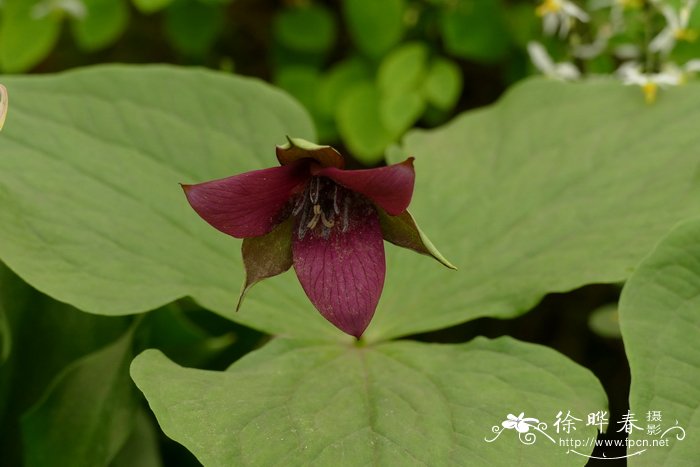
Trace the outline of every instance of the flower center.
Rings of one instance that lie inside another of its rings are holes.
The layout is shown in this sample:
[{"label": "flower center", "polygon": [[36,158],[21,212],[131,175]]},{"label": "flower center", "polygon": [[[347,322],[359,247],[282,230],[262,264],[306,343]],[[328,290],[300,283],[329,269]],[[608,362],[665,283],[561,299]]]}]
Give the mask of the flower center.
[{"label": "flower center", "polygon": [[309,230],[327,240],[332,229],[337,226],[344,232],[348,230],[349,218],[349,209],[353,194],[326,177],[312,177],[306,188],[296,200],[292,213],[296,220],[297,237],[302,240]]},{"label": "flower center", "polygon": [[545,1],[536,8],[536,14],[541,17],[549,14],[556,13],[561,10],[562,6],[559,0],[543,0]]},{"label": "flower center", "polygon": [[688,28],[679,28],[674,31],[674,36],[676,40],[680,41],[693,42],[698,39],[698,31]]}]

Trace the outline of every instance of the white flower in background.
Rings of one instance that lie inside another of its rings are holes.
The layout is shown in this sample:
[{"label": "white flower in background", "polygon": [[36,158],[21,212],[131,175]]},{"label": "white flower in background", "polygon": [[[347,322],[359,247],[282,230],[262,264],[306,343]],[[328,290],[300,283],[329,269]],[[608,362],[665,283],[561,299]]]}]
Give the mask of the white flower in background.
[{"label": "white flower in background", "polygon": [[642,54],[642,49],[636,44],[626,43],[624,44],[619,44],[614,48],[613,53],[617,58],[623,61],[626,61],[638,59]]},{"label": "white flower in background", "polygon": [[644,95],[645,101],[649,104],[653,103],[656,99],[659,87],[673,86],[681,84],[680,77],[674,72],[666,71],[659,73],[642,73],[640,64],[633,62],[626,62],[618,68],[617,73],[625,85],[636,85],[640,87]]},{"label": "white flower in background", "polygon": [[624,17],[625,10],[640,9],[644,6],[644,0],[592,0],[589,4],[590,9],[594,11],[606,8],[610,8],[610,20],[614,31],[621,32],[625,30]]},{"label": "white flower in background", "polygon": [[571,27],[576,20],[583,22],[589,22],[589,17],[582,9],[572,2],[568,0],[544,0],[536,9],[536,14],[543,18],[543,30],[546,35],[554,35],[558,29],[561,38],[568,36]]},{"label": "white flower in background", "polygon": [[528,43],[527,48],[530,58],[535,67],[547,77],[562,80],[575,80],[580,77],[580,73],[576,66],[572,63],[567,62],[555,63],[547,52],[542,44],[533,41]]},{"label": "white flower in background", "polygon": [[607,24],[600,27],[594,41],[589,44],[577,44],[572,47],[572,55],[577,58],[585,60],[590,60],[600,55],[607,47],[610,39],[613,35],[613,30],[612,26]]},{"label": "white flower in background", "polygon": [[677,41],[681,41],[694,42],[698,37],[698,31],[688,28],[690,16],[696,4],[696,0],[688,0],[678,13],[669,5],[662,5],[660,8],[667,22],[666,27],[649,43],[649,50],[653,52],[660,52],[667,55],[673,48]]},{"label": "white flower in background", "polygon": [[681,85],[687,83],[688,79],[700,71],[700,59],[693,59],[680,66],[674,63],[670,62],[664,65],[662,73],[674,77],[676,84]]},{"label": "white flower in background", "polygon": [[31,14],[34,19],[41,19],[53,13],[64,13],[75,19],[83,19],[86,15],[87,11],[84,3],[80,0],[43,0],[35,5],[32,9]]}]

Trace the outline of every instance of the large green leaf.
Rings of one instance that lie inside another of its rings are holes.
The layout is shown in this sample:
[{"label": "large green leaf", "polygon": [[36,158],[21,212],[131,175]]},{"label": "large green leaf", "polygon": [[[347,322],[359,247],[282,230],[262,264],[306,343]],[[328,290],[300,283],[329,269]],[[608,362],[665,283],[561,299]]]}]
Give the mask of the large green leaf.
[{"label": "large green leaf", "polygon": [[[700,107],[700,86],[692,85],[665,91],[655,105],[646,106],[638,90],[609,81],[568,84],[534,79],[518,86],[492,108],[461,116],[440,130],[410,132],[404,142],[404,152],[415,157],[417,183],[411,210],[425,232],[459,271],[447,271],[426,259],[395,248],[389,249],[387,283],[376,318],[368,330],[368,338],[394,336],[443,327],[483,316],[510,317],[527,311],[547,292],[565,291],[590,283],[624,281],[645,253],[679,219],[700,213],[699,159],[693,153],[700,144]],[[394,154],[391,160],[398,161],[404,155]]]},{"label": "large green leaf", "polygon": [[126,333],[114,343],[101,350],[75,362],[64,370],[52,384],[44,398],[22,417],[21,421],[26,465],[41,467],[74,465],[89,466],[106,466],[117,454],[130,436],[133,428],[139,402],[128,374],[128,367],[133,357],[134,327]]},{"label": "large green leaf", "polygon": [[[307,114],[287,96],[258,81],[198,70],[185,71],[170,67],[131,67],[111,66],[43,77],[8,77],[4,80],[12,97],[12,108],[0,140],[0,256],[24,279],[47,294],[96,314],[122,314],[146,311],[189,294],[209,308],[233,318],[238,291],[243,280],[239,242],[212,229],[191,210],[178,184],[204,181],[276,164],[273,145],[283,143],[286,134],[313,139],[313,130]],[[272,332],[336,333],[314,310],[290,273],[256,287],[261,293],[252,293],[235,319]]]},{"label": "large green leaf", "polygon": [[[643,453],[630,459],[630,465],[696,465],[700,455],[700,350],[697,344],[700,327],[700,220],[695,220],[681,225],[672,231],[641,264],[626,284],[620,300],[620,325],[631,370],[630,406],[642,430],[634,430],[629,437],[635,440],[669,439],[670,447],[650,447]],[[661,426],[661,433],[652,436],[646,431],[649,424]],[[661,421],[646,419],[650,411],[660,411]],[[676,427],[661,437],[665,431],[677,424],[685,431],[685,439],[677,440],[684,433]],[[629,448],[629,455],[643,448]]]},{"label": "large green leaf", "polygon": [[5,312],[8,326],[6,335],[11,342],[9,355],[5,362],[0,363],[0,423],[3,435],[0,439],[0,450],[3,462],[8,465],[20,465],[21,447],[19,419],[22,414],[39,400],[56,376],[70,363],[112,342],[125,332],[130,320],[125,317],[109,317],[90,315],[49,299],[33,290],[0,263],[0,306]]},{"label": "large green leaf", "polygon": [[[157,351],[149,350],[138,356],[130,367],[133,379],[145,394],[165,433],[191,450],[204,465],[458,465],[513,465],[514,458],[524,465],[582,465],[584,459],[556,446],[542,435],[533,445],[522,444],[513,430],[507,430],[491,443],[484,440],[493,438],[492,426],[499,427],[508,414],[524,412],[549,424],[548,433],[553,434],[551,423],[562,408],[580,416],[606,407],[605,395],[594,375],[550,349],[505,338],[490,341],[482,338],[463,345],[436,345],[404,341],[361,347],[300,341],[278,340],[238,361],[226,373],[180,368]],[[596,430],[580,425],[576,433],[582,437],[593,436]]]}]

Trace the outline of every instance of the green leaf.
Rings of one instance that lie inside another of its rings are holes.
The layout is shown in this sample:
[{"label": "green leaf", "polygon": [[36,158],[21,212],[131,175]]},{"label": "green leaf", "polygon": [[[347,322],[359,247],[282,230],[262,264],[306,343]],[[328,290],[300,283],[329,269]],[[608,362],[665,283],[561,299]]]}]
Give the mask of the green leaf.
[{"label": "green leaf", "polygon": [[[685,439],[679,440],[675,437],[681,434],[680,430],[673,429],[661,438],[669,440],[670,447],[652,447],[629,460],[629,465],[693,465],[700,456],[700,411],[698,404],[700,397],[700,352],[697,345],[697,337],[700,330],[700,294],[700,219],[681,224],[659,243],[649,256],[645,258],[624,287],[620,301],[620,323],[623,339],[631,370],[630,406],[643,430],[631,432],[630,438],[635,440],[659,438],[669,428],[677,424],[685,430]],[[645,432],[648,424],[661,425],[662,434],[651,436]],[[660,411],[662,418],[660,422],[646,420],[649,411]],[[641,449],[629,448],[629,455]]]},{"label": "green leaf", "polygon": [[379,58],[387,52],[398,43],[403,35],[404,24],[403,19],[405,5],[403,0],[343,0],[343,10],[350,34],[357,47],[366,55],[373,58]]},{"label": "green leaf", "polygon": [[3,2],[0,26],[0,69],[7,73],[14,73],[29,70],[43,60],[53,48],[57,41],[60,33],[62,15],[56,11],[39,18],[34,17],[33,12],[35,3],[27,0],[6,0]]},{"label": "green leaf", "polygon": [[393,94],[397,94],[406,93],[416,89],[422,82],[425,76],[427,66],[428,52],[427,46],[423,43],[419,42],[409,42],[400,46],[384,58],[379,67],[377,77],[377,85],[382,93]]},{"label": "green leaf", "polygon": [[[165,434],[187,447],[205,465],[389,465],[461,465],[477,457],[482,465],[511,465],[514,458],[524,465],[583,465],[583,458],[566,454],[566,449],[553,445],[543,437],[530,447],[520,442],[514,431],[508,430],[490,444],[483,439],[493,437],[492,426],[500,427],[507,414],[524,412],[550,424],[563,406],[585,420],[585,414],[606,407],[605,393],[594,375],[550,349],[505,338],[490,341],[482,338],[463,345],[436,345],[405,341],[362,347],[299,341],[277,340],[237,362],[225,373],[182,368],[169,361],[159,351],[149,350],[136,357],[131,368],[132,377],[145,395]],[[594,436],[595,428],[579,426],[577,434],[583,437]]]},{"label": "green leaf", "polygon": [[485,62],[496,62],[502,59],[509,47],[509,37],[503,16],[503,11],[500,0],[459,0],[452,3],[443,11],[441,23],[441,30],[446,49],[450,54],[469,59]]},{"label": "green leaf", "polygon": [[276,17],[273,26],[274,33],[276,40],[291,50],[308,53],[322,54],[326,52],[334,45],[337,33],[334,18],[327,8],[320,5],[309,5],[301,7],[282,10]]},{"label": "green leaf", "polygon": [[275,84],[284,90],[290,93],[302,103],[309,112],[316,112],[317,95],[320,81],[320,75],[318,71],[312,67],[302,66],[291,66],[283,68],[278,72],[275,80]]},{"label": "green leaf", "polygon": [[[392,136],[392,141],[397,139],[418,120],[423,113],[426,107],[426,101],[419,93],[413,92],[408,92],[404,93],[389,93],[381,96],[379,102],[379,113],[382,126],[388,130]],[[382,149],[386,147],[385,143]]]},{"label": "green leaf", "polygon": [[12,344],[9,355],[5,362],[0,364],[0,424],[3,428],[3,435],[0,439],[0,450],[3,462],[8,465],[20,465],[21,447],[19,420],[20,415],[37,402],[51,382],[68,364],[112,342],[125,332],[130,320],[125,317],[105,317],[86,314],[36,293],[0,262],[0,308],[5,312]]},{"label": "green leaf", "polygon": [[394,135],[383,123],[379,107],[380,92],[372,83],[362,83],[354,86],[350,89],[340,102],[337,115],[337,121],[340,134],[353,156],[368,165],[376,164],[382,159],[384,150],[394,139]]},{"label": "green leaf", "polygon": [[319,85],[317,100],[318,109],[321,114],[330,118],[335,117],[338,108],[341,101],[344,96],[353,85],[365,82],[369,82],[373,79],[372,74],[367,64],[362,60],[358,58],[351,58],[340,62],[334,66],[331,70],[324,74]]},{"label": "green leaf", "polygon": [[[387,281],[379,308],[365,336],[370,340],[436,329],[484,316],[505,318],[522,314],[549,292],[566,291],[591,283],[623,282],[663,233],[679,220],[700,213],[700,189],[696,158],[688,156],[700,143],[700,109],[693,103],[700,100],[700,86],[694,85],[663,91],[655,105],[645,105],[639,90],[608,81],[571,84],[532,79],[516,87],[492,108],[465,114],[438,130],[410,132],[404,140],[403,154],[415,155],[416,187],[410,210],[434,243],[460,270],[448,271],[425,258],[399,249],[387,248]],[[392,162],[403,160],[393,152]]]},{"label": "green leaf", "polygon": [[202,57],[209,51],[224,28],[225,16],[221,6],[197,1],[176,0],[167,8],[165,18],[165,32],[170,42],[176,50],[185,55],[195,57]]},{"label": "green leaf", "polygon": [[217,73],[160,66],[146,67],[109,66],[51,76],[7,77],[3,79],[13,97],[12,111],[0,139],[0,258],[31,284],[46,293],[89,312],[112,315],[147,311],[189,294],[202,305],[232,319],[272,332],[338,336],[337,332],[312,308],[293,274],[285,274],[257,286],[247,297],[245,310],[235,314],[236,298],[244,278],[240,255],[240,242],[211,228],[191,210],[177,182],[200,182],[277,164],[274,145],[283,143],[287,134],[313,140],[313,130],[307,114],[287,96],[258,81]]},{"label": "green leaf", "polygon": [[152,418],[144,409],[140,409],[136,414],[135,425],[130,437],[110,464],[110,467],[160,467],[163,465],[160,454],[159,445],[159,431]]},{"label": "green leaf", "polygon": [[424,85],[424,90],[425,96],[429,103],[441,110],[448,111],[452,109],[459,99],[462,88],[462,74],[457,64],[450,60],[443,58],[436,58],[431,64]]},{"label": "green leaf", "polygon": [[147,14],[154,13],[163,9],[170,5],[174,0],[132,0],[132,2],[137,9],[143,13]]},{"label": "green leaf", "polygon": [[77,44],[85,51],[94,51],[110,45],[120,37],[128,25],[129,17],[129,10],[124,0],[82,0],[87,10],[87,15],[83,18],[72,22],[72,32]]},{"label": "green leaf", "polygon": [[113,459],[129,437],[132,430],[138,402],[133,386],[128,375],[128,367],[133,357],[132,350],[134,327],[112,344],[71,364],[53,382],[42,400],[25,414],[21,421],[26,466],[106,465]]}]

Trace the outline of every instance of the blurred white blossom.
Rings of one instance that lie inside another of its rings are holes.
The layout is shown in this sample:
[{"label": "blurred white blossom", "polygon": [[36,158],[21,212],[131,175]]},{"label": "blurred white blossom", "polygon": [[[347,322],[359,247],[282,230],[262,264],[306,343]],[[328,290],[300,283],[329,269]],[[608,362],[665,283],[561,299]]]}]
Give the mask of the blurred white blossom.
[{"label": "blurred white blossom", "polygon": [[546,76],[550,78],[562,80],[575,80],[580,77],[580,73],[578,69],[573,63],[567,62],[555,63],[550,56],[542,44],[533,41],[528,43],[527,48],[530,58],[536,68]]},{"label": "blurred white blossom", "polygon": [[612,26],[606,24],[599,29],[595,39],[592,43],[586,44],[577,44],[572,47],[572,55],[577,58],[585,60],[590,60],[600,55],[607,47],[610,39],[613,35],[613,31]]},{"label": "blurred white blossom", "polygon": [[663,30],[649,43],[649,50],[653,52],[660,52],[667,55],[673,48],[677,41],[683,41],[694,42],[698,37],[698,31],[688,28],[690,16],[696,4],[696,0],[688,0],[678,13],[668,4],[661,5],[660,9],[665,18],[667,23]]},{"label": "blurred white blossom", "polygon": [[679,76],[673,72],[667,70],[660,73],[643,73],[639,64],[635,62],[626,62],[618,68],[617,73],[625,85],[636,85],[640,87],[644,95],[645,101],[649,104],[653,103],[656,99],[659,88],[681,84],[679,80]]},{"label": "blurred white blossom", "polygon": [[594,11],[606,8],[610,8],[610,21],[614,31],[621,32],[625,30],[624,15],[625,10],[640,9],[644,6],[644,0],[592,0],[589,4],[589,8]]},{"label": "blurred white blossom", "polygon": [[558,31],[561,38],[567,37],[573,24],[577,20],[583,22],[588,22],[589,18],[588,14],[575,4],[568,0],[544,0],[536,9],[536,14],[543,18],[543,30],[546,35],[553,35]]}]

